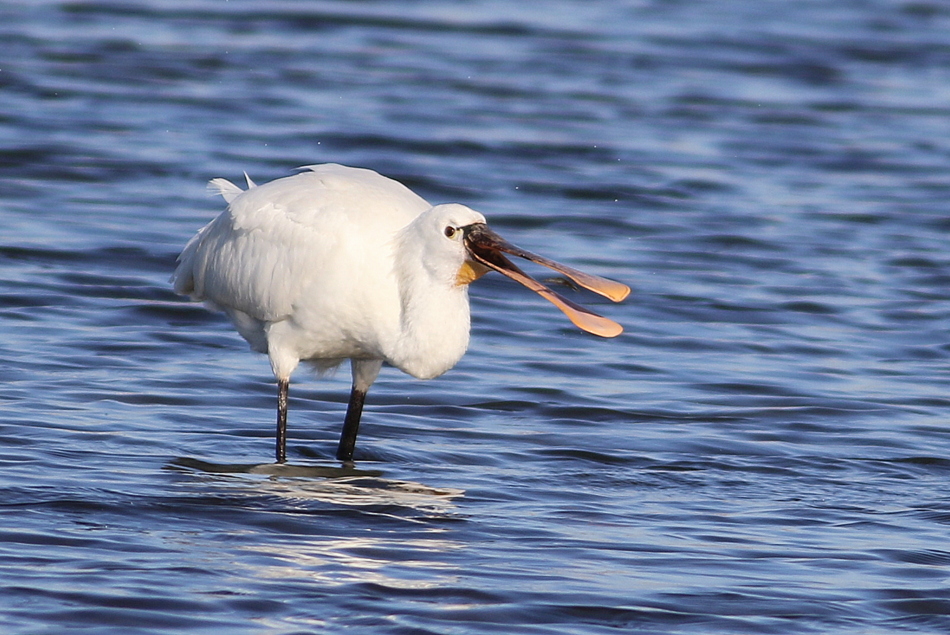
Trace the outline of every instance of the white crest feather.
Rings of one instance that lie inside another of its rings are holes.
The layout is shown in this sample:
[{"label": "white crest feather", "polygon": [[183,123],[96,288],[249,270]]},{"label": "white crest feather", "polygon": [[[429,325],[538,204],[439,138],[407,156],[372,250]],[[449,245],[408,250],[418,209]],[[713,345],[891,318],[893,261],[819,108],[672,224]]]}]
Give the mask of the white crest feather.
[{"label": "white crest feather", "polygon": [[[223,178],[215,178],[210,181],[208,185],[208,189],[219,194],[229,203],[243,192],[240,187]],[[248,178],[249,186],[253,187],[253,185]]]}]

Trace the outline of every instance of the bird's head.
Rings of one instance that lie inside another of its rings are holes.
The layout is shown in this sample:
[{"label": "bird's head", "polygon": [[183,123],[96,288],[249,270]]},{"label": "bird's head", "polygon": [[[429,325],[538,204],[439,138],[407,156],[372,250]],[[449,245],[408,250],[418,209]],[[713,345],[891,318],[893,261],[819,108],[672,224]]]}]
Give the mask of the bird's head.
[{"label": "bird's head", "polygon": [[618,282],[585,273],[514,246],[489,228],[483,215],[465,206],[457,204],[436,205],[425,214],[425,232],[430,238],[425,242],[436,247],[428,254],[433,260],[450,268],[456,285],[467,285],[491,270],[497,271],[536,292],[559,308],[578,328],[603,337],[615,337],[623,331],[619,324],[592,312],[559,295],[521,270],[503,254],[508,254],[529,260],[563,274],[579,285],[617,302],[622,300],[629,294],[630,288]]}]

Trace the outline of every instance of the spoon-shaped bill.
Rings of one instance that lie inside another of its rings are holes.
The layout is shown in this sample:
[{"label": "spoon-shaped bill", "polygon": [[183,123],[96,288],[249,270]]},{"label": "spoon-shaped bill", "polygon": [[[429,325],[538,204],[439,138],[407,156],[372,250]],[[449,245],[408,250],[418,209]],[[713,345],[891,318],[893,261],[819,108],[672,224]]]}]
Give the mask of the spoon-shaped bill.
[{"label": "spoon-shaped bill", "polygon": [[[618,323],[590,311],[563,297],[525,273],[500,252],[503,251],[521,256],[549,267],[566,275],[582,286],[617,301],[625,297],[629,290],[625,285],[584,273],[524,251],[506,242],[481,223],[469,227],[466,236],[466,244],[470,254],[475,261],[516,281],[537,293],[560,309],[576,326],[587,332],[603,337],[615,337],[622,333],[623,329]],[[604,290],[608,289],[615,295],[616,299]],[[625,291],[621,296],[621,286]]]},{"label": "spoon-shaped bill", "polygon": [[467,228],[466,237],[470,245],[475,244],[477,249],[499,251],[529,260],[563,274],[582,287],[599,294],[615,302],[619,302],[626,298],[630,292],[630,288],[624,284],[598,276],[586,273],[525,250],[510,243],[483,224],[475,224]]}]

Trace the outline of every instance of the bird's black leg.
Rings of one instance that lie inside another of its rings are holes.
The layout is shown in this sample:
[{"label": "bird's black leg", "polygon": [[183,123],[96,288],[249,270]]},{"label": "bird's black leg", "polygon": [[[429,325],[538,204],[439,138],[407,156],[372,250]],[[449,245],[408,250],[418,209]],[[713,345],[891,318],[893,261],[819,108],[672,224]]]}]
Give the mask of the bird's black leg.
[{"label": "bird's black leg", "polygon": [[337,459],[344,462],[348,462],[352,461],[356,441],[358,433],[361,415],[366,395],[366,391],[361,389],[354,385],[351,391],[349,402],[343,426],[341,437],[336,456]]},{"label": "bird's black leg", "polygon": [[351,359],[353,380],[351,392],[340,441],[336,455],[337,459],[346,463],[352,462],[363,407],[368,390],[377,377],[383,363],[382,359]]},{"label": "bird's black leg", "polygon": [[278,403],[277,420],[276,443],[276,463],[286,463],[286,457],[287,417],[289,385],[289,380],[282,380],[278,379]]}]

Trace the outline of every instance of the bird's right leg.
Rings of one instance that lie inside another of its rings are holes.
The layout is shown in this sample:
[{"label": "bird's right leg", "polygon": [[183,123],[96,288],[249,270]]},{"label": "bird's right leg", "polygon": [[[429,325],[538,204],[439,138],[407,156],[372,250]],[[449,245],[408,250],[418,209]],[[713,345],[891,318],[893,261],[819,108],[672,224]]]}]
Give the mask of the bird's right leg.
[{"label": "bird's right leg", "polygon": [[382,360],[364,360],[352,359],[352,365],[353,383],[336,458],[344,462],[351,462],[353,455],[363,407],[368,390],[377,377],[382,365]]}]

